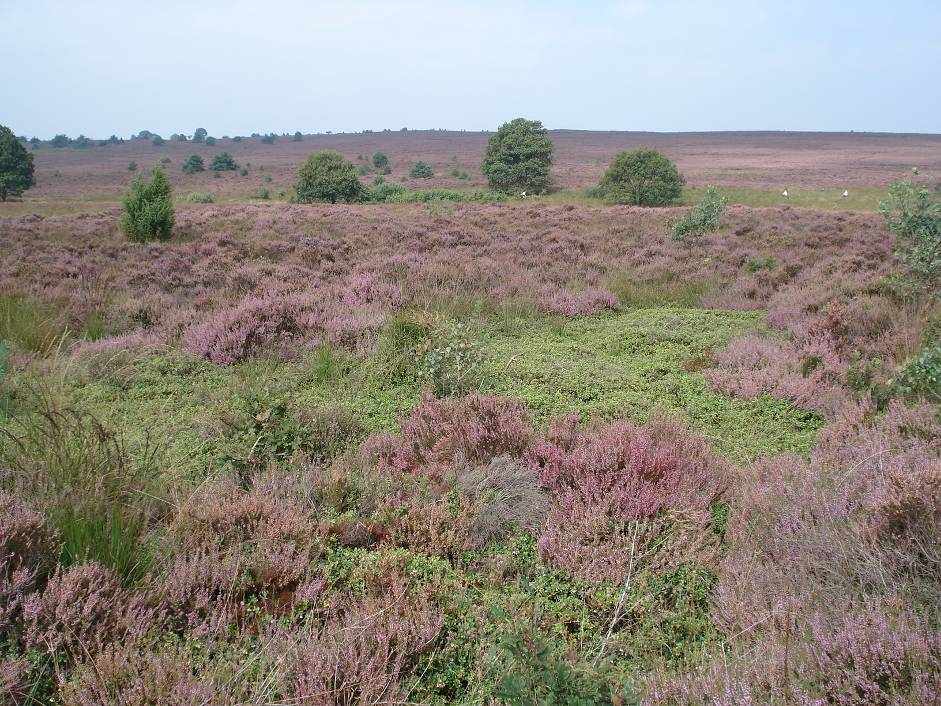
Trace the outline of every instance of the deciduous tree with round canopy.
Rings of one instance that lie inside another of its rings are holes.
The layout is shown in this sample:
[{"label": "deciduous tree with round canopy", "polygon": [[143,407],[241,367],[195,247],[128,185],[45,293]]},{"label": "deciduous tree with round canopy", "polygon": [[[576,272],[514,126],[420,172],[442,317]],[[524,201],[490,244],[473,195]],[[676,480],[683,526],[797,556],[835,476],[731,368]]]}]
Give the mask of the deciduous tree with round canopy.
[{"label": "deciduous tree with round canopy", "polygon": [[0,125],[0,201],[6,201],[9,196],[19,196],[26,190],[35,184],[34,174],[33,155],[25,148],[8,127]]},{"label": "deciduous tree with round canopy", "polygon": [[549,186],[549,172],[554,153],[554,146],[540,121],[518,118],[502,125],[489,141],[482,166],[482,170],[492,189],[500,191],[541,191]]},{"label": "deciduous tree with round canopy", "polygon": [[601,180],[600,185],[610,200],[619,203],[643,206],[659,206],[671,204],[682,195],[682,188],[685,181],[675,166],[664,154],[653,148],[640,148],[629,153],[625,152],[618,154],[608,168]]},{"label": "deciduous tree with round canopy", "polygon": [[364,189],[357,176],[354,164],[346,160],[338,152],[331,150],[324,150],[311,155],[299,169],[299,178],[295,186],[297,200],[302,203],[323,202],[357,202],[363,199]]}]

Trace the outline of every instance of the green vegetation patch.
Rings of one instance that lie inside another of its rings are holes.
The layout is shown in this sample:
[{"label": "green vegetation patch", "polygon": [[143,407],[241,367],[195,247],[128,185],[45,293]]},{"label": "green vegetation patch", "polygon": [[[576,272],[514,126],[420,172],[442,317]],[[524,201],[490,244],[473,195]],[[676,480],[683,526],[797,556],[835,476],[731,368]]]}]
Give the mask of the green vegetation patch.
[{"label": "green vegetation patch", "polygon": [[[631,310],[571,320],[534,314],[517,319],[510,328],[497,316],[478,320],[470,329],[482,352],[482,391],[523,399],[538,425],[555,416],[574,413],[585,419],[627,418],[641,422],[658,412],[678,417],[707,438],[717,451],[739,463],[761,455],[809,451],[821,418],[765,396],[748,402],[713,394],[700,371],[711,354],[739,335],[765,331],[761,313],[660,308]],[[368,432],[393,430],[419,399],[420,385],[415,376],[392,374],[381,350],[365,360],[325,347],[290,363],[261,357],[224,369],[177,352],[145,355],[68,383],[73,404],[88,409],[134,438],[149,434],[167,446],[168,468],[192,478],[219,470],[245,454],[233,453],[233,448],[271,450],[282,457],[305,447],[304,431],[327,410],[334,410],[338,430],[351,430],[325,442],[334,452],[355,444]]]},{"label": "green vegetation patch", "polygon": [[822,420],[816,415],[795,409],[791,404],[765,396],[746,402],[711,393],[700,370],[702,360],[742,334],[766,332],[761,313],[681,309],[640,309],[570,320],[560,319],[534,320],[517,335],[496,335],[486,344],[494,361],[493,391],[525,400],[537,421],[572,412],[586,418],[626,417],[641,423],[658,411],[678,417],[707,438],[717,451],[739,463],[761,455],[809,451]]}]

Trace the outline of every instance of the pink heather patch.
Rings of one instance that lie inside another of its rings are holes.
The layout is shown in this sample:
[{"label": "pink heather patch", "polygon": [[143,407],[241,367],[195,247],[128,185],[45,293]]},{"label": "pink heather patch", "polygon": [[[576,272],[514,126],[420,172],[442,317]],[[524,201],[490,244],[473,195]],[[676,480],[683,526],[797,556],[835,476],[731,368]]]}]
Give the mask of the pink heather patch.
[{"label": "pink heather patch", "polygon": [[439,400],[427,395],[417,404],[410,416],[402,421],[400,435],[375,435],[365,446],[366,454],[375,458],[377,469],[384,473],[420,473],[439,476],[456,460],[481,465],[501,455],[520,456],[528,445],[531,434],[525,407],[522,402],[507,398],[472,394],[460,400]]},{"label": "pink heather patch", "polygon": [[192,326],[183,334],[183,345],[186,350],[220,365],[231,365],[253,355],[266,347],[282,350],[311,342],[321,314],[317,301],[308,295],[290,294],[281,296],[273,295],[247,297],[235,306],[221,310],[205,317],[203,321]]},{"label": "pink heather patch", "polygon": [[606,289],[596,288],[575,293],[555,287],[546,287],[543,292],[539,301],[540,308],[549,313],[572,317],[589,315],[605,309],[618,310],[620,307],[620,303],[616,295]]}]

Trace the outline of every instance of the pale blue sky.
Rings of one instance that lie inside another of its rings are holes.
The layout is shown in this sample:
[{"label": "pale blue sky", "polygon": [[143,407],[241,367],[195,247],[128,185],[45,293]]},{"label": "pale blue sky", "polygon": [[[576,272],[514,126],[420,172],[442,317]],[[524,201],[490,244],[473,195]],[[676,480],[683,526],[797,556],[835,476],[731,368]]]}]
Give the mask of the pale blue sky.
[{"label": "pale blue sky", "polygon": [[672,131],[768,129],[846,131],[941,132],[941,0],[855,1],[765,0],[612,0],[608,2],[517,1],[349,0],[342,2],[175,0],[160,2],[0,0],[0,121],[19,133],[47,138],[58,132],[103,137],[148,129],[165,135],[206,127],[214,136],[268,132],[418,128],[491,129],[516,115],[540,119],[550,128]]}]

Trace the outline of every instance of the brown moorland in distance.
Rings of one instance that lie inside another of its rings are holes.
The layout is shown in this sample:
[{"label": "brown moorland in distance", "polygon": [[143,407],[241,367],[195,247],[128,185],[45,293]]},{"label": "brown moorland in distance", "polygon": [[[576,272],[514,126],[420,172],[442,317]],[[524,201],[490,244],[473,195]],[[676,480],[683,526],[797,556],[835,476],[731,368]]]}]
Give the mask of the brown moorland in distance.
[{"label": "brown moorland in distance", "polygon": [[[240,142],[218,139],[215,145],[170,141],[154,147],[149,140],[130,140],[121,145],[93,146],[86,149],[54,148],[45,143],[35,153],[37,185],[26,194],[29,198],[114,196],[124,190],[130,177],[127,167],[131,160],[144,170],[168,156],[167,172],[176,191],[206,191],[221,196],[242,196],[259,186],[288,191],[296,179],[297,168],[311,152],[333,148],[355,163],[371,166],[371,155],[379,150],[388,155],[392,171],[387,180],[407,179],[407,188],[486,188],[480,165],[490,132],[396,130],[385,132],[306,135],[297,143],[289,135],[280,137],[272,144],[263,144],[260,137],[244,137]],[[561,189],[582,189],[595,185],[615,153],[648,145],[666,152],[686,177],[688,186],[702,186],[708,183],[743,189],[886,187],[916,166],[927,174],[941,174],[941,135],[868,133],[747,132],[671,133],[558,130],[549,132],[557,150],[552,170],[553,187]],[[237,171],[225,173],[218,180],[210,171],[189,175],[181,173],[182,162],[191,154],[200,154],[208,166],[214,155],[228,151],[242,167],[251,164],[246,178]],[[431,179],[408,179],[409,166],[418,159],[431,164],[435,174]],[[453,170],[469,174],[467,179],[451,176]],[[375,170],[363,178],[370,183]]]}]

